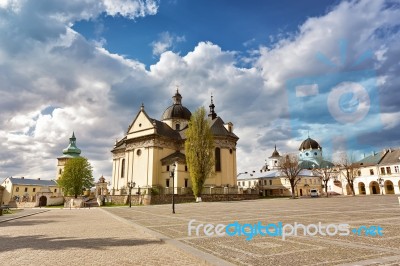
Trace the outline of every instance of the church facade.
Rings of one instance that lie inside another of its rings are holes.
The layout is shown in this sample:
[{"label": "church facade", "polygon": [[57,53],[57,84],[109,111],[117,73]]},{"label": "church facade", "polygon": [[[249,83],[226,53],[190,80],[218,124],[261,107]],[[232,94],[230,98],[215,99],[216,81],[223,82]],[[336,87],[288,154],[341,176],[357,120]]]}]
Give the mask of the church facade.
[{"label": "church facade", "polygon": [[[149,117],[144,108],[143,103],[135,118],[130,125],[125,136],[120,140],[116,142],[111,152],[113,157],[112,176],[112,193],[116,195],[125,193],[129,182],[135,182],[136,186],[142,189],[159,188],[163,189],[174,187],[176,193],[182,193],[191,187],[191,182],[185,155],[184,144],[186,139],[185,135],[191,115],[190,111],[182,105],[182,97],[178,90],[173,97],[173,104],[166,109],[159,120]],[[233,124],[224,122],[214,111],[215,106],[211,98],[210,111],[208,118],[215,142],[215,174],[205,182],[205,187],[236,187],[236,146],[238,138],[233,132]],[[172,164],[176,165],[173,185],[170,173]]]}]

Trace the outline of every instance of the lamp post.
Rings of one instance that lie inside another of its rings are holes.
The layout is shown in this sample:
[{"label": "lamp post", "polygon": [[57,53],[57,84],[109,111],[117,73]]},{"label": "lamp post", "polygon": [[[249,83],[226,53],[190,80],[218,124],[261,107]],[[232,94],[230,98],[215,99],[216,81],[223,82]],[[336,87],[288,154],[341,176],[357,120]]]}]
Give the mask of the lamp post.
[{"label": "lamp post", "polygon": [[381,195],[383,195],[383,189],[384,183],[383,185],[384,179],[380,177],[377,179],[377,181],[379,184],[381,191]]},{"label": "lamp post", "polygon": [[175,204],[174,193],[175,195],[174,186],[174,180],[176,165],[176,163],[175,163],[171,165],[171,168],[170,177],[172,177],[172,213],[175,214]]},{"label": "lamp post", "polygon": [[134,188],[136,184],[135,182],[128,182],[129,194],[129,206],[131,209],[131,192],[132,188]]}]

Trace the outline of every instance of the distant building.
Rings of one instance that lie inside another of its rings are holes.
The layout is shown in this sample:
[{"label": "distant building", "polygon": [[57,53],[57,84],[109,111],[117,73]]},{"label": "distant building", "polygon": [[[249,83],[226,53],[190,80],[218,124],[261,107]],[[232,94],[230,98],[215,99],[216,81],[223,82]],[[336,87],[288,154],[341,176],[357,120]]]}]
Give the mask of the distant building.
[{"label": "distant building", "polygon": [[[251,190],[257,190],[262,196],[291,196],[292,193],[290,183],[285,176],[279,169],[279,162],[282,158],[275,146],[275,148],[271,156],[266,160],[266,164],[258,171],[247,172],[238,174],[237,185],[243,189],[247,193],[251,193]],[[321,165],[322,149],[316,141],[309,138],[300,144],[299,162],[303,169],[299,174],[301,181],[296,185],[295,192],[296,196],[309,196],[311,189],[317,189],[321,194],[322,190],[320,177],[315,175],[312,170],[312,165],[316,166]],[[325,166],[326,162],[323,163]]]},{"label": "distant building", "polygon": [[[40,180],[40,178],[36,179],[30,179],[22,177],[21,178],[7,177],[1,185],[5,188],[2,201],[4,204],[8,204],[12,201],[19,202],[33,202],[37,200],[36,195],[44,189],[51,191],[51,196],[59,196],[60,191],[57,184],[54,180]],[[47,206],[45,204],[41,206]]]},{"label": "distant building", "polygon": [[[112,152],[113,157],[112,178],[112,193],[119,194],[125,193],[129,182],[135,182],[136,186],[144,189],[157,188],[164,189],[174,187],[177,194],[192,187],[185,155],[184,145],[186,138],[185,134],[192,113],[182,104],[182,96],[177,90],[173,97],[173,104],[166,109],[159,120],[149,117],[142,105],[137,115],[129,127],[125,136],[120,140],[116,142]],[[236,187],[236,145],[238,138],[233,132],[233,124],[224,122],[215,112],[215,106],[211,98],[210,111],[208,118],[215,143],[215,175],[206,180],[205,187]],[[170,176],[170,165],[176,163],[174,185]]]}]

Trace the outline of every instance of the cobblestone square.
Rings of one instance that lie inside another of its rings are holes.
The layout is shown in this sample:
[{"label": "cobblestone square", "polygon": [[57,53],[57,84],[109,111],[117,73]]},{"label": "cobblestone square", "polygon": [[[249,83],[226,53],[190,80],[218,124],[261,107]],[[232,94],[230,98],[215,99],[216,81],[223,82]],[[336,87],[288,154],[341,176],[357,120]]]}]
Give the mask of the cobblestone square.
[{"label": "cobblestone square", "polygon": [[[171,205],[164,205],[79,209],[34,209],[22,211],[30,216],[8,221],[3,216],[0,220],[0,257],[1,265],[96,265],[100,264],[115,265],[190,265],[319,265],[400,265],[400,207],[397,196],[369,196],[322,198],[306,198],[293,200],[284,198],[234,202],[208,202],[176,205],[176,214],[173,216]],[[193,219],[197,220],[194,225],[201,223],[226,224],[236,222],[254,224],[260,221],[264,225],[268,223],[277,223],[328,224],[348,223],[352,227],[379,225],[383,228],[383,236],[367,236],[350,234],[349,236],[290,236],[283,241],[281,237],[257,236],[247,242],[244,236],[207,237],[202,232],[198,237],[192,230],[192,236],[188,236],[188,222]]]}]

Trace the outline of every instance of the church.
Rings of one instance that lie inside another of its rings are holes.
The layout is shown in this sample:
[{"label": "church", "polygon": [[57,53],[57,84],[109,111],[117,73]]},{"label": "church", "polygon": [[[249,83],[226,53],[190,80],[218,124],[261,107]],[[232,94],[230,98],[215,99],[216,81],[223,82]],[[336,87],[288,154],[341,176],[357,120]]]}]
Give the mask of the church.
[{"label": "church", "polygon": [[[192,113],[182,103],[182,97],[177,88],[171,107],[167,107],[159,120],[150,117],[146,112],[143,103],[123,138],[116,142],[111,152],[113,157],[112,174],[112,194],[121,195],[127,193],[128,182],[134,182],[137,188],[143,189],[147,194],[151,188],[160,190],[175,187],[175,193],[182,194],[190,191],[191,181],[186,160],[184,146],[186,138],[185,134]],[[214,139],[215,174],[206,180],[205,187],[210,188],[236,187],[237,170],[236,159],[236,145],[239,138],[233,133],[233,126],[231,122],[226,123],[215,113],[215,107],[212,96],[208,118]],[[170,176],[173,164],[175,164],[174,179],[174,185]]]}]

